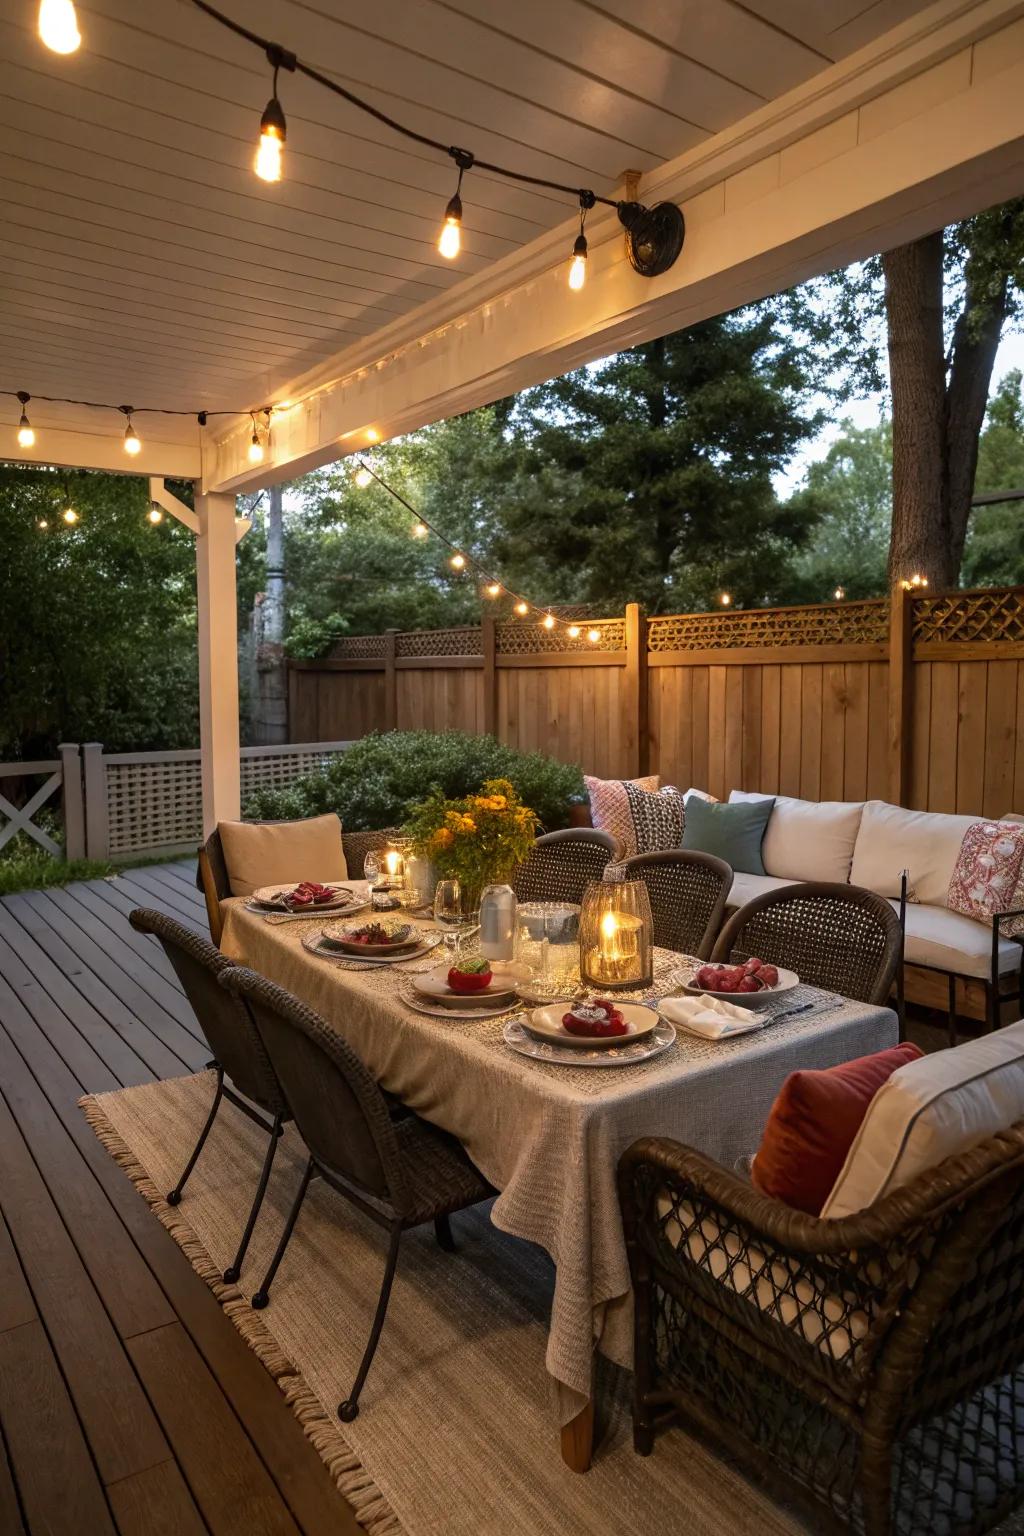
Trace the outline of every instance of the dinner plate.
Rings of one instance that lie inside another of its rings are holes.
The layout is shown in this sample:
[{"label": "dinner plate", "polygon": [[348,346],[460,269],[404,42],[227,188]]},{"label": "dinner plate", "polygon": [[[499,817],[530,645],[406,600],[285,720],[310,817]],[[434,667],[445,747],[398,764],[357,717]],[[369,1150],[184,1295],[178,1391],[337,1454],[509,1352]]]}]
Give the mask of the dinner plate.
[{"label": "dinner plate", "polygon": [[322,930],[315,930],[302,939],[303,947],[318,957],[334,961],[349,967],[361,967],[366,969],[400,964],[429,955],[440,942],[440,936],[426,934],[419,946],[403,948],[400,952],[389,955],[371,956],[360,953],[354,955],[322,944]]},{"label": "dinner plate", "polygon": [[462,1010],[486,1003],[493,1004],[502,1003],[502,1011],[516,1001],[515,983],[520,977],[518,973],[520,968],[510,964],[493,974],[492,981],[486,988],[470,993],[458,993],[449,987],[447,979],[449,966],[440,966],[416,976],[413,984],[421,997],[452,1010]]},{"label": "dinner plate", "polygon": [[[690,985],[690,980],[707,962],[702,962],[697,967],[678,970],[668,979],[670,985],[689,997],[719,997],[737,1006],[756,1009],[763,1006],[765,1002],[793,989],[800,984],[797,974],[782,967],[777,967],[779,979],[777,985],[757,992],[743,993],[733,992],[721,993]],[[722,968],[716,963],[715,969]]]},{"label": "dinner plate", "polygon": [[418,932],[408,923],[403,924],[381,925],[394,932],[395,937],[384,943],[364,943],[347,936],[353,927],[367,927],[365,922],[358,925],[336,923],[321,930],[321,940],[324,948],[359,957],[376,958],[411,950],[422,944],[423,937],[422,930]]},{"label": "dinner plate", "polygon": [[508,1021],[503,1030],[504,1041],[514,1052],[544,1063],[574,1067],[608,1067],[636,1065],[666,1052],[676,1042],[676,1032],[671,1023],[662,1019],[651,1033],[640,1039],[621,1037],[626,1043],[607,1050],[597,1049],[575,1050],[564,1045],[535,1037],[527,1027],[525,1015],[521,1015]]},{"label": "dinner plate", "polygon": [[283,897],[296,888],[297,882],[291,885],[262,887],[253,892],[249,899],[252,904],[269,911],[294,913],[322,913],[336,910],[355,909],[365,904],[365,900],[348,886],[334,882],[323,882],[326,887],[336,893],[331,901],[296,907],[288,905]]},{"label": "dinner plate", "polygon": [[629,1032],[624,1035],[602,1037],[573,1035],[563,1026],[562,1019],[567,1010],[566,1004],[554,1004],[532,1010],[525,1018],[527,1028],[535,1037],[575,1050],[604,1050],[622,1047],[652,1034],[659,1022],[659,1014],[654,1010],[641,1005],[622,1003],[617,1005]]},{"label": "dinner plate", "polygon": [[507,1001],[502,1003],[456,1009],[432,1001],[418,993],[409,981],[400,986],[399,998],[403,1005],[415,1012],[426,1016],[451,1021],[455,1019],[464,1022],[493,1019],[509,1011],[510,1005]]}]

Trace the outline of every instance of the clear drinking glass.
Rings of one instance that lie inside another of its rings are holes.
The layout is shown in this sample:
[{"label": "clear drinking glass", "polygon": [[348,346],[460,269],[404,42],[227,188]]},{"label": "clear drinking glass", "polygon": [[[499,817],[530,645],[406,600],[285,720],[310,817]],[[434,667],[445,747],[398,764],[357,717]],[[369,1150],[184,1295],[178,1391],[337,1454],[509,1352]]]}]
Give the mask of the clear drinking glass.
[{"label": "clear drinking glass", "polygon": [[380,875],[381,865],[379,852],[370,850],[364,858],[363,871],[364,878],[372,886],[377,883]]},{"label": "clear drinking glass", "polygon": [[460,882],[456,879],[438,880],[434,898],[434,920],[442,928],[444,944],[453,962],[458,959],[461,945],[461,928],[467,924]]}]

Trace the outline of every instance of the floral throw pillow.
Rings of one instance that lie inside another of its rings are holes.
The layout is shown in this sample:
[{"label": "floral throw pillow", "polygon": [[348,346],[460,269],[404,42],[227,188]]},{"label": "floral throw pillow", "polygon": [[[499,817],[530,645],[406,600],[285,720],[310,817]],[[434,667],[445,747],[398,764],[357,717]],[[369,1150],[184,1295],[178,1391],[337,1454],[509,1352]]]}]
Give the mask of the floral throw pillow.
[{"label": "floral throw pillow", "polygon": [[[947,900],[948,908],[986,923],[997,912],[1024,907],[1024,823],[981,821],[970,826],[965,834],[951,880]],[[1024,933],[1024,916],[1017,916],[1000,925],[1005,936],[1010,937]]]},{"label": "floral throw pillow", "polygon": [[659,789],[659,777],[652,775],[633,780],[603,780],[587,776],[585,781],[590,801],[592,822],[595,827],[617,838],[623,846],[623,857],[681,846],[684,817],[684,800],[678,789],[669,786]]}]

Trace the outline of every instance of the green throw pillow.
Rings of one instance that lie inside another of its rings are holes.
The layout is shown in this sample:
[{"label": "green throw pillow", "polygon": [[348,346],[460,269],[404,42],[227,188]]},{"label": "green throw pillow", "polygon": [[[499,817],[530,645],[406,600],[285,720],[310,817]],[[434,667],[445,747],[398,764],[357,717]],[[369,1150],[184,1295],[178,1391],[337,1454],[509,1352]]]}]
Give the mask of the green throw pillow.
[{"label": "green throw pillow", "polygon": [[683,849],[704,852],[721,858],[737,872],[765,875],[761,852],[763,835],[775,802],[773,798],[747,802],[725,803],[711,803],[691,795],[685,802],[685,822],[682,843]]}]

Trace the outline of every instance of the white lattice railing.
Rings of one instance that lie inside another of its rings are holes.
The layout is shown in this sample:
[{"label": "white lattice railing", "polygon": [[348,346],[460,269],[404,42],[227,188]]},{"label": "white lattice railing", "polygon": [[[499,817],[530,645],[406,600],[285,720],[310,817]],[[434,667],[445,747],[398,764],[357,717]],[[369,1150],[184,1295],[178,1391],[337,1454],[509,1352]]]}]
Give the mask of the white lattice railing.
[{"label": "white lattice railing", "polygon": [[[86,834],[90,858],[125,858],[134,854],[196,847],[202,832],[202,786],[201,755],[198,750],[104,755],[97,743],[85,746]],[[255,789],[285,786],[299,776],[323,766],[346,750],[350,743],[333,741],[241,749],[241,789],[243,802]]]}]

